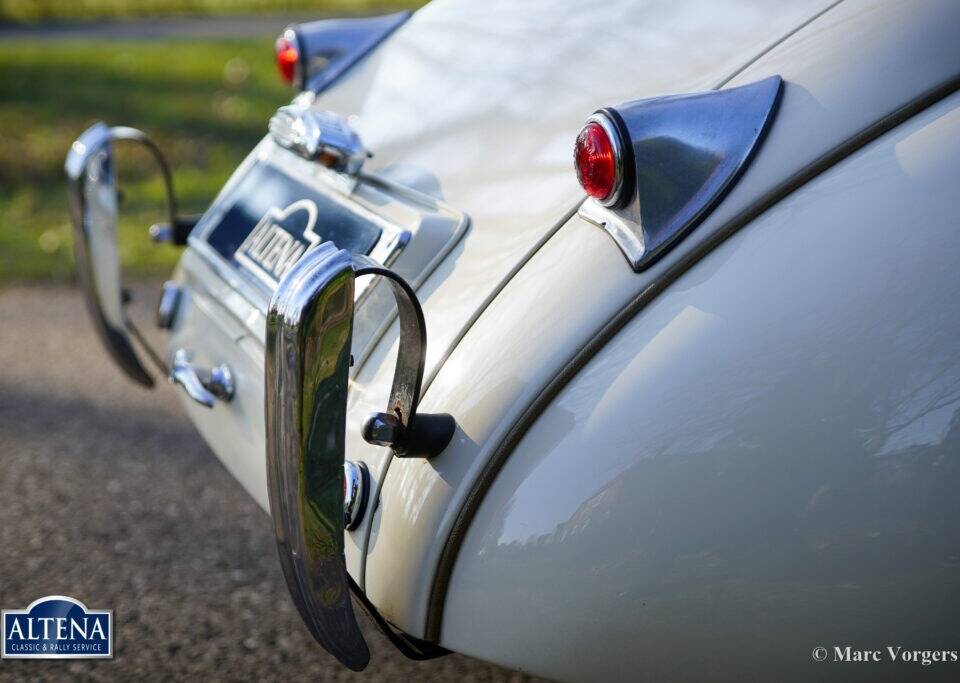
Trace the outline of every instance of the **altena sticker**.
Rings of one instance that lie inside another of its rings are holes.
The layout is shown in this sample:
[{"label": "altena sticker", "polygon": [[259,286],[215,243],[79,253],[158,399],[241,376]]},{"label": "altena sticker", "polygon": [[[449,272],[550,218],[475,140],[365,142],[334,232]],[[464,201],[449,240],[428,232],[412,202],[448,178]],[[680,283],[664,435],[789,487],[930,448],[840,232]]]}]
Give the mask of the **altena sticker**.
[{"label": "altena sticker", "polygon": [[2,658],[63,659],[72,658],[113,658],[113,639],[112,635],[113,617],[112,610],[91,610],[75,598],[54,595],[38,599],[22,610],[2,610]]}]

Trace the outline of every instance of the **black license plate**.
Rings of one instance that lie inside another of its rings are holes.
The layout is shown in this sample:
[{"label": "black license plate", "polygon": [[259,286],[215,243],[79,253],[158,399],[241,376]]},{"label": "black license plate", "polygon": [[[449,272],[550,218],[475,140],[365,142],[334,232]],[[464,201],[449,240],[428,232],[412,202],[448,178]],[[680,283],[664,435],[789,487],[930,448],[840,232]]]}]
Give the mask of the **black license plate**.
[{"label": "black license plate", "polygon": [[237,267],[247,271],[272,289],[308,248],[330,240],[338,247],[355,253],[368,254],[381,236],[381,228],[344,205],[290,177],[269,164],[260,163],[253,165],[222,201],[226,209],[215,226],[207,235],[207,242],[219,253]]}]

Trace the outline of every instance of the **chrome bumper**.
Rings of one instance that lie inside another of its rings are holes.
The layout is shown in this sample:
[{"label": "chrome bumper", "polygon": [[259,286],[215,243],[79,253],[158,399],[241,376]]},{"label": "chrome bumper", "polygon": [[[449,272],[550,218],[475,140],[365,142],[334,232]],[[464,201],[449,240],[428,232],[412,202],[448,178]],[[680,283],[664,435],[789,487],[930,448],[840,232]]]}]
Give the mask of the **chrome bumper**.
[{"label": "chrome bumper", "polygon": [[344,559],[343,482],[347,382],[349,370],[354,278],[349,254],[327,243],[315,250],[315,258],[304,258],[280,284],[272,302],[267,323],[265,404],[267,435],[267,466],[269,499],[281,564],[293,600],[313,636],[326,650],[351,669],[361,671],[369,661],[369,653],[352,608],[348,575]]},{"label": "chrome bumper", "polygon": [[326,242],[305,255],[282,279],[272,299],[267,319],[265,375],[265,404],[268,493],[280,560],[290,593],[301,615],[316,640],[346,666],[359,672],[367,665],[370,655],[353,610],[344,554],[345,504],[345,428],[354,300],[355,277],[375,274],[389,279],[398,303],[401,333],[396,370],[387,412],[372,415],[363,433],[366,439],[393,447],[397,454],[430,456],[446,447],[456,426],[447,415],[418,415],[416,411],[425,364],[426,334],[422,311],[414,292],[403,279],[364,256],[355,256]]},{"label": "chrome bumper", "polygon": [[145,351],[161,369],[166,370],[159,358],[145,343],[124,312],[127,295],[123,287],[117,237],[118,201],[111,142],[121,140],[135,141],[147,147],[158,161],[167,190],[167,204],[171,225],[175,224],[176,209],[169,169],[158,149],[142,131],[127,127],[109,127],[102,123],[97,123],[85,131],[72,145],[65,162],[74,235],[74,245],[78,273],[88,309],[98,334],[111,357],[127,376],[140,385],[151,387],[155,384],[134,349],[130,336],[139,337]]}]

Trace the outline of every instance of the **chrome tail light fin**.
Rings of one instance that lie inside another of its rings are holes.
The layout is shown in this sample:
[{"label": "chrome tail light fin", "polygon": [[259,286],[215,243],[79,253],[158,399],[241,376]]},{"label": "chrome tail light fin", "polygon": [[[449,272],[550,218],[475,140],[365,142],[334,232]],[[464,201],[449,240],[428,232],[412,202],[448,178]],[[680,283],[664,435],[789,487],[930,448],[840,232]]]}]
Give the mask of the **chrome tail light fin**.
[{"label": "chrome tail light fin", "polygon": [[290,76],[291,84],[298,90],[307,90],[319,94],[330,87],[353,66],[364,58],[406,21],[411,15],[411,11],[402,11],[382,16],[328,19],[289,25],[281,35],[281,39],[295,50],[297,62]]},{"label": "chrome tail light fin", "polygon": [[635,101],[599,110],[591,120],[603,123],[617,151],[616,167],[622,175],[615,194],[602,202],[588,198],[580,208],[580,216],[605,229],[613,238],[636,272],[645,269],[705,218],[718,204],[744,171],[771,122],[782,90],[782,78],[777,75],[747,85],[726,89]]}]

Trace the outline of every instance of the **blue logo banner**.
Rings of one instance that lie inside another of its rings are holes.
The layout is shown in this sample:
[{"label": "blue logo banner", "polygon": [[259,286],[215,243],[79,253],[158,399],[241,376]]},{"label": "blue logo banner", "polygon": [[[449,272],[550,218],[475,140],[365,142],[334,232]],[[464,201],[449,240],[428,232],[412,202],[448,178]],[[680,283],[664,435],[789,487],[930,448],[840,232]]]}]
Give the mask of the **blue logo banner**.
[{"label": "blue logo banner", "polygon": [[25,610],[2,610],[2,658],[113,658],[112,620],[112,610],[90,610],[82,603],[67,596],[48,596],[32,602]]}]

